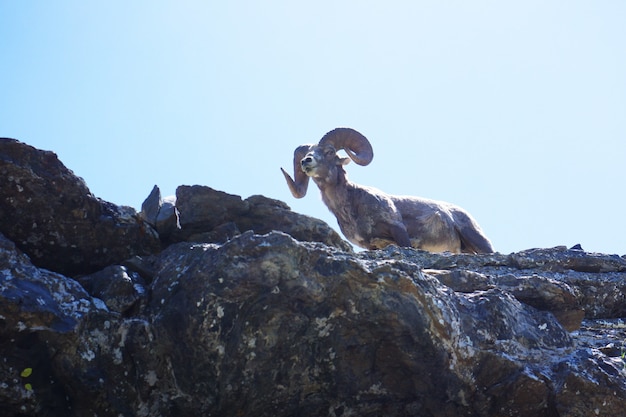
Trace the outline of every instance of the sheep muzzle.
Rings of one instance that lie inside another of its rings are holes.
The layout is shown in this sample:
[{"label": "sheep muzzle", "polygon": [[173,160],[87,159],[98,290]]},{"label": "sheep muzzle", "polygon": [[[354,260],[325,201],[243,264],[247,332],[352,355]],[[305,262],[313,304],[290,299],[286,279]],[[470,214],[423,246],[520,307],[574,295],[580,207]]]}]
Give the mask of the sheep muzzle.
[{"label": "sheep muzzle", "polygon": [[310,176],[315,168],[317,167],[317,164],[315,158],[310,155],[307,155],[306,157],[301,160],[301,167],[303,172]]}]

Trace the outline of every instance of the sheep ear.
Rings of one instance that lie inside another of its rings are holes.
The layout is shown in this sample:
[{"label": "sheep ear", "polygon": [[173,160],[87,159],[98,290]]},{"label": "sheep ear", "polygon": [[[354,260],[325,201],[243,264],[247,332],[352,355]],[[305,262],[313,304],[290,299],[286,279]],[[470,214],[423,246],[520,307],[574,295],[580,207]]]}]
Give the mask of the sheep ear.
[{"label": "sheep ear", "polygon": [[351,161],[352,160],[348,157],[344,157],[346,158],[339,158],[340,162],[340,165],[344,166],[350,163]]}]

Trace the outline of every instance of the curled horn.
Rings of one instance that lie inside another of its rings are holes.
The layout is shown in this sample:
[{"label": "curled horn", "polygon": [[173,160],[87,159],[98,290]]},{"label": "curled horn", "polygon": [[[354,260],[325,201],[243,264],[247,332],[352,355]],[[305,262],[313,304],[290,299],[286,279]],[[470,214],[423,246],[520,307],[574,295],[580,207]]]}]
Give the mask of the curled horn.
[{"label": "curled horn", "polygon": [[365,136],[353,129],[349,128],[337,128],[327,133],[319,142],[320,146],[331,144],[337,151],[343,149],[353,161],[359,165],[367,165],[373,160],[373,150],[371,145]]},{"label": "curled horn", "polygon": [[301,198],[305,196],[308,188],[309,177],[302,171],[301,161],[309,151],[311,147],[310,145],[300,145],[294,152],[294,157],[293,161],[295,182],[291,177],[282,167],[281,170],[287,182],[289,188],[292,194],[296,198]]}]

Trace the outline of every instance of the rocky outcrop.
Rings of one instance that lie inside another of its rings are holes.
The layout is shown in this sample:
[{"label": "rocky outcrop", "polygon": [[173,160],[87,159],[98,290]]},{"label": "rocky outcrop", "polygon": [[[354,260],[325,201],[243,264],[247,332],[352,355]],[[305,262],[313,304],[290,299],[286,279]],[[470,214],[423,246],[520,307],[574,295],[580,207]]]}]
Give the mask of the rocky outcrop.
[{"label": "rocky outcrop", "polygon": [[323,221],[294,212],[283,202],[258,195],[252,196],[244,200],[239,196],[230,194],[204,186],[179,186],[176,191],[176,196],[163,199],[158,186],[154,187],[147,199],[143,203],[140,215],[157,230],[162,241],[167,244],[185,241],[215,243],[223,243],[245,231],[252,230],[259,234],[263,234],[273,231],[283,231],[302,241],[320,242],[349,252],[353,248]]},{"label": "rocky outcrop", "polygon": [[30,257],[35,265],[71,276],[90,273],[132,257],[158,253],[164,245],[182,241],[221,242],[248,230],[264,233],[274,230],[280,230],[306,241],[317,241],[349,251],[352,247],[340,238],[338,234],[324,222],[294,212],[284,203],[261,196],[254,196],[246,199],[202,186],[180,186],[177,191],[177,199],[162,199],[158,187],[154,188],[138,214],[133,208],[110,203],[93,196],[83,180],[62,164],[53,152],[39,150],[13,139],[0,138],[0,231]]},{"label": "rocky outcrop", "polygon": [[153,189],[142,205],[140,217],[153,226],[158,233],[161,240],[167,243],[170,239],[171,235],[180,229],[179,212],[176,207],[175,197],[163,198],[162,197],[159,187],[155,185]]},{"label": "rocky outcrop", "polygon": [[36,149],[15,140],[0,138],[0,231],[30,256],[35,265],[70,275],[92,272],[135,255],[143,255],[155,252],[160,248],[158,237],[150,227],[139,219],[133,208],[113,205],[92,195],[83,180],[62,164],[54,153]]},{"label": "rocky outcrop", "polygon": [[252,196],[244,200],[239,196],[230,194],[204,186],[195,185],[177,187],[175,203],[179,227],[167,236],[170,243],[182,241],[223,243],[229,239],[242,233],[251,230],[259,234],[265,234],[271,231],[282,231],[302,241],[320,242],[349,252],[353,248],[323,221],[294,212],[283,202],[258,195]]},{"label": "rocky outcrop", "polygon": [[[567,332],[547,307],[601,311],[596,305],[604,302],[583,296],[589,280],[607,285],[597,285],[598,293],[611,293],[624,283],[626,263],[615,257],[601,257],[618,271],[582,272],[558,268],[573,252],[562,248],[504,256],[438,255],[392,247],[378,252],[346,253],[321,244],[299,242],[277,231],[263,236],[247,232],[222,245],[179,243],[142,262],[142,268],[152,274],[142,277],[130,267],[115,266],[81,279],[93,294],[88,294],[75,280],[36,268],[7,239],[2,240],[2,268],[5,272],[1,292],[3,371],[5,415],[250,415],[269,416],[370,415],[565,416],[620,415],[626,405],[626,375],[621,354],[626,334],[624,323],[603,313],[585,318],[583,330]],[[519,255],[529,261],[523,269],[513,264]],[[424,270],[435,262],[439,268]],[[19,376],[31,368],[29,377]]]},{"label": "rocky outcrop", "polygon": [[[356,253],[328,243],[312,242],[313,233],[303,232],[305,239],[270,229],[282,222],[287,230],[317,230],[281,203],[258,195],[245,200],[204,187],[180,187],[176,199],[166,210],[179,221],[167,239],[160,239],[164,249],[114,262],[95,272],[71,277],[36,266],[28,245],[22,250],[16,239],[0,235],[0,401],[0,416],[231,416],[235,415],[296,416],[620,416],[626,408],[626,375],[624,358],[626,334],[626,259],[618,256],[588,253],[578,248],[535,249],[506,255],[437,254],[395,247]],[[143,210],[140,221],[155,224],[163,200]],[[324,232],[315,238],[329,239]]]}]

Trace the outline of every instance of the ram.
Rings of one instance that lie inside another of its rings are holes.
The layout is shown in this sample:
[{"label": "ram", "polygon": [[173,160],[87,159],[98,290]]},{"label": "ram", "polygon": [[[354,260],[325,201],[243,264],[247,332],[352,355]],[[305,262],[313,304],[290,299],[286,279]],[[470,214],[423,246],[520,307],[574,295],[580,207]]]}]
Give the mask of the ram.
[{"label": "ram", "polygon": [[[321,192],[323,202],[336,217],[341,231],[351,243],[366,249],[379,249],[391,244],[437,252],[492,253],[493,249],[489,239],[484,235],[476,221],[462,208],[448,203],[418,197],[389,195],[374,188],[356,184],[348,180],[344,167],[351,160],[362,166],[368,165],[373,159],[373,149],[366,137],[351,128],[337,128],[328,133],[315,145],[301,145],[294,151],[294,178],[281,168],[291,192],[295,198],[305,197],[310,177],[316,183]],[[336,155],[339,150],[344,150],[349,158]]]}]

